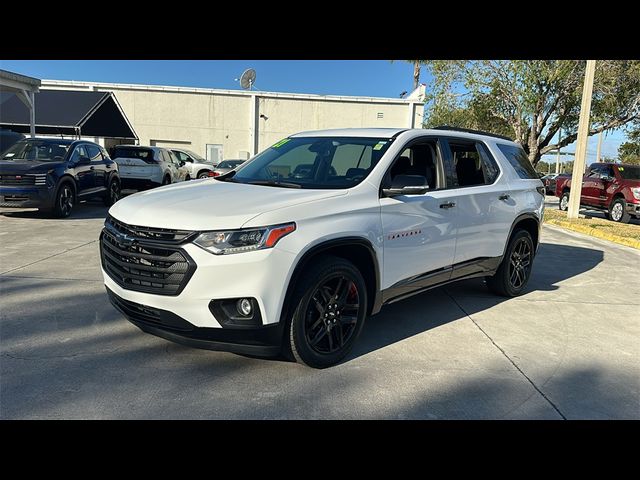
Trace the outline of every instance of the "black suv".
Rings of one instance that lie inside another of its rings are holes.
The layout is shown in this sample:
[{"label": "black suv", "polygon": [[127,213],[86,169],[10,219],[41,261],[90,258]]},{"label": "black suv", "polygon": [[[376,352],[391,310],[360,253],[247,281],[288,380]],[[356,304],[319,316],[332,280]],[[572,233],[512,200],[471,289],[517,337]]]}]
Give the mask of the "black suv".
[{"label": "black suv", "polygon": [[3,153],[0,159],[0,207],[33,208],[52,212],[58,218],[68,217],[77,201],[91,197],[98,196],[103,198],[105,205],[109,206],[116,202],[120,195],[120,181],[117,164],[110,159],[105,149],[96,143],[80,140],[30,138],[19,141]]}]

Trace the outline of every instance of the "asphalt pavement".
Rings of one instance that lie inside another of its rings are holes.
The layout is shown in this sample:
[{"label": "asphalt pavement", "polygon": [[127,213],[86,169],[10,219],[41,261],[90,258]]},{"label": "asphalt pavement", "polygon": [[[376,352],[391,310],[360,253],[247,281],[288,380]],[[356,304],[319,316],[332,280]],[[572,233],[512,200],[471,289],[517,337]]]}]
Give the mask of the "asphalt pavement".
[{"label": "asphalt pavement", "polygon": [[356,348],[341,365],[320,371],[285,361],[256,359],[227,353],[191,349],[145,334],[126,321],[108,302],[101,279],[97,239],[107,210],[99,204],[81,204],[70,220],[44,219],[32,212],[0,214],[0,419],[164,419],[640,419],[640,283],[638,279],[640,251],[553,227],[544,227],[540,249],[526,294],[516,299],[502,299],[489,294],[482,280],[474,279],[431,291],[384,308],[380,314],[368,320]]}]

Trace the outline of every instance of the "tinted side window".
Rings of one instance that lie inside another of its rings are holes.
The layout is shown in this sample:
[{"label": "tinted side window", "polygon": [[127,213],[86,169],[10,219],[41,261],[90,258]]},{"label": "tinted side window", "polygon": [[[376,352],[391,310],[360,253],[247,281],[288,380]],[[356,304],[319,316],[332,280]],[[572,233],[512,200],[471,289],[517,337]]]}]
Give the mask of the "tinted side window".
[{"label": "tinted side window", "polygon": [[89,157],[92,162],[101,162],[103,159],[102,155],[99,148],[97,146],[93,145],[88,145],[86,146],[87,152]]},{"label": "tinted side window", "polygon": [[520,178],[525,179],[537,179],[539,178],[522,147],[503,144],[497,144],[497,146],[512,166]]},{"label": "tinted side window", "polygon": [[496,180],[499,175],[500,171],[498,166],[494,159],[485,146],[481,143],[477,143],[476,146],[480,155],[483,170],[485,179],[485,183],[492,184]]},{"label": "tinted side window", "polygon": [[499,169],[493,158],[483,145],[472,141],[452,140],[449,144],[452,156],[453,163],[457,178],[459,187],[492,184],[499,174]]},{"label": "tinted side window", "polygon": [[78,145],[74,150],[70,159],[70,162],[74,163],[78,161],[81,157],[88,157],[86,150],[84,145]]}]

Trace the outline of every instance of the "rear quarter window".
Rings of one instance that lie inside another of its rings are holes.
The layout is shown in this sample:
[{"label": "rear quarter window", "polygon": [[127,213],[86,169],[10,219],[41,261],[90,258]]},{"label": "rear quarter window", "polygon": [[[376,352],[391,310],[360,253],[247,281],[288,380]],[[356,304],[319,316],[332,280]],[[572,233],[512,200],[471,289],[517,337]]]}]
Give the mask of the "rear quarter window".
[{"label": "rear quarter window", "polygon": [[511,145],[501,144],[497,144],[499,149],[514,169],[520,178],[525,179],[539,179],[539,178],[533,166],[527,156],[522,147]]}]

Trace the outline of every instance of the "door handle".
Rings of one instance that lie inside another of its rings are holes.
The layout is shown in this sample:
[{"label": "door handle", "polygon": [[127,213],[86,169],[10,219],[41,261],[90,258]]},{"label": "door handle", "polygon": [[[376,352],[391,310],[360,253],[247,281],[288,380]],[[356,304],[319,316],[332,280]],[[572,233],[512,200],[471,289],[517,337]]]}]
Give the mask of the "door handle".
[{"label": "door handle", "polygon": [[511,197],[510,196],[509,194],[503,194],[498,197],[500,201],[501,200],[507,200]]},{"label": "door handle", "polygon": [[444,209],[448,209],[456,206],[455,202],[447,202],[445,203],[440,204],[440,208]]}]

